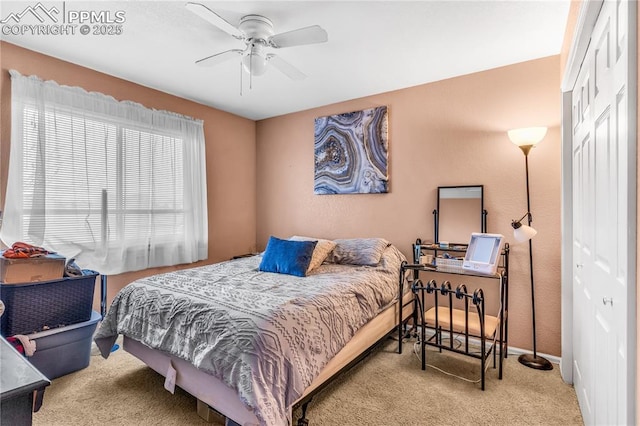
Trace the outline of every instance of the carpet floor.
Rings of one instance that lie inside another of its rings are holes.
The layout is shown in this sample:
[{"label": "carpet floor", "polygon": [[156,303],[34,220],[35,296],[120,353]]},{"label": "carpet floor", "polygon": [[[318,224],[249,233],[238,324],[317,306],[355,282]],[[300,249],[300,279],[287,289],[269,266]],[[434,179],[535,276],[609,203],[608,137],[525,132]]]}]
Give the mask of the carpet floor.
[{"label": "carpet floor", "polygon": [[[420,361],[413,351],[413,342],[407,342],[402,355],[396,354],[397,342],[389,339],[362,362],[336,380],[316,396],[309,405],[307,417],[311,426],[351,425],[583,425],[582,419],[573,387],[562,382],[557,364],[552,371],[539,371],[522,366],[512,354],[505,360],[503,381],[498,379],[498,369],[487,369],[486,391],[481,391],[479,383],[470,383],[428,367],[425,372],[421,370]],[[35,426],[99,425],[207,425],[196,413],[196,400],[178,387],[173,395],[163,388],[164,378],[121,349],[105,360],[93,351],[89,367],[54,380],[45,393],[43,408],[32,417]],[[430,349],[427,354],[428,363],[451,373],[474,380],[479,379],[480,369],[478,360],[448,352],[439,353]],[[299,415],[299,409],[294,415],[294,424]]]}]

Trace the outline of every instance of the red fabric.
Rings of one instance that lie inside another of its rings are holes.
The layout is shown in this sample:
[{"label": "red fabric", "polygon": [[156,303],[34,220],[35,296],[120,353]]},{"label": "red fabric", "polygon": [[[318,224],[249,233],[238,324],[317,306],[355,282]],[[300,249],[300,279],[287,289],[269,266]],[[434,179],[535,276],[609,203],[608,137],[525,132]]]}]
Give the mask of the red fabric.
[{"label": "red fabric", "polygon": [[7,337],[6,340],[15,347],[18,351],[20,353],[23,355],[25,354],[24,348],[20,340],[15,337]]},{"label": "red fabric", "polygon": [[17,242],[12,245],[11,249],[4,250],[3,257],[8,258],[23,258],[38,257],[43,256],[49,253],[48,251],[41,247],[34,246],[23,242]]}]

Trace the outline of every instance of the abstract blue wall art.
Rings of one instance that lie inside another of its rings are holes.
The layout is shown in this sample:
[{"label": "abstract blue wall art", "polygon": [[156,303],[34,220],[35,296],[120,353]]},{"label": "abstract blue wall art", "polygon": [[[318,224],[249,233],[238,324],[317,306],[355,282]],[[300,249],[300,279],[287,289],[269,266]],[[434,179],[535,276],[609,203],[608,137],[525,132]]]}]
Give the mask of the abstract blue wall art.
[{"label": "abstract blue wall art", "polygon": [[388,171],[388,120],[387,107],[383,106],[366,110],[315,118],[315,163],[314,194],[387,193],[389,184]]}]

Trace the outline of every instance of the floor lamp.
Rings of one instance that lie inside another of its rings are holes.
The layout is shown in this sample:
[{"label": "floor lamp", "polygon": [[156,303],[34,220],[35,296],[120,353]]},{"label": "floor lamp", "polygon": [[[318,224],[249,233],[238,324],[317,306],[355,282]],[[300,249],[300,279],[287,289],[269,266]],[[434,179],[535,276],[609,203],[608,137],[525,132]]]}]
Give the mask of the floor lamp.
[{"label": "floor lamp", "polygon": [[[529,244],[529,258],[532,312],[533,348],[533,354],[521,354],[518,359],[520,363],[528,367],[541,370],[549,370],[553,369],[553,365],[545,358],[537,355],[536,340],[535,294],[532,251],[532,238],[536,235],[537,231],[531,227],[532,217],[530,203],[528,158],[528,155],[531,149],[544,138],[547,131],[547,127],[533,127],[529,128],[516,129],[508,131],[508,135],[511,141],[521,149],[525,156],[526,185],[527,205],[527,211],[523,217],[516,221],[512,221],[512,226],[514,230],[514,237],[516,241],[523,242],[528,240]],[[525,218],[527,218],[527,225],[522,223]]]}]

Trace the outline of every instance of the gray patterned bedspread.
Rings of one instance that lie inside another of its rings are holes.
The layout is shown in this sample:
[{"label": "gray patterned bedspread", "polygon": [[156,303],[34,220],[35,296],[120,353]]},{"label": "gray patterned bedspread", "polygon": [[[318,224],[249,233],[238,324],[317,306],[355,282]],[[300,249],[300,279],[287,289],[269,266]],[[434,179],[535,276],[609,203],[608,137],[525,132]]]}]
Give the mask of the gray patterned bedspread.
[{"label": "gray patterned bedspread", "polygon": [[388,246],[378,266],[323,264],[304,278],[258,271],[261,255],[143,278],[128,285],[117,294],[95,337],[96,344],[106,359],[118,334],[124,334],[147,345],[189,361],[196,367],[213,375],[237,391],[241,399],[265,425],[285,425],[291,422],[290,408],[330,359],[350,340],[357,330],[397,298],[397,287],[400,265],[404,257],[394,246]]}]

